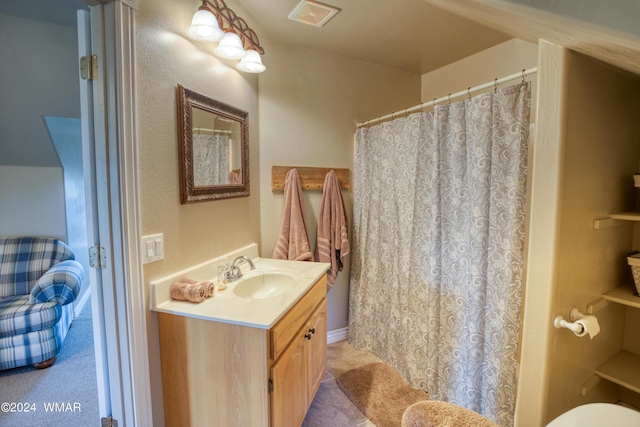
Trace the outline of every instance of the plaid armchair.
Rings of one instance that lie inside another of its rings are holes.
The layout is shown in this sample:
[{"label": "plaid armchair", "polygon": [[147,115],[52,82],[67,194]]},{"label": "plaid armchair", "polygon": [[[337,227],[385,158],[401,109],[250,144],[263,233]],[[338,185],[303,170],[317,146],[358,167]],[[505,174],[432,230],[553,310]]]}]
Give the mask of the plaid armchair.
[{"label": "plaid armchair", "polygon": [[69,246],[57,239],[46,237],[0,237],[0,370],[29,365],[40,367],[47,367],[51,365],[60,349],[73,319],[73,303],[78,295],[83,278],[83,267],[75,260],[75,254]]}]

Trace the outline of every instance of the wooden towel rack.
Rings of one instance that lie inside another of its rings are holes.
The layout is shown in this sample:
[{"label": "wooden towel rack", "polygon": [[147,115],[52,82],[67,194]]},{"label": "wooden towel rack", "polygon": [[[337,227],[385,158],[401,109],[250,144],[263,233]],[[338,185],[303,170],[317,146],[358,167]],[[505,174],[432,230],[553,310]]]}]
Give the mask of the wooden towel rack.
[{"label": "wooden towel rack", "polygon": [[350,169],[332,168],[310,167],[284,166],[272,166],[271,175],[271,185],[272,191],[279,190],[284,190],[285,177],[289,170],[297,168],[302,190],[322,190],[326,174],[331,170],[334,170],[338,181],[342,190],[350,190]]}]

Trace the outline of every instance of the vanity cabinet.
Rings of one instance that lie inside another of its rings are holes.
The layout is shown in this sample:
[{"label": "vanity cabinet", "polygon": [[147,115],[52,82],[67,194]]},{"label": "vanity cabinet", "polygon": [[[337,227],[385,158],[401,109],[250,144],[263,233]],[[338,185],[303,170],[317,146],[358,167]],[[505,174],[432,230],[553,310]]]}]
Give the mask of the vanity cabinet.
[{"label": "vanity cabinet", "polygon": [[271,328],[267,329],[158,312],[165,420],[166,426],[298,427],[302,422],[325,373],[326,365],[326,276],[322,275],[306,292]]},{"label": "vanity cabinet", "polygon": [[298,334],[295,335],[291,342],[277,362],[272,365],[271,372],[271,402],[273,426],[300,426],[324,376],[326,365],[326,299],[323,299]]}]

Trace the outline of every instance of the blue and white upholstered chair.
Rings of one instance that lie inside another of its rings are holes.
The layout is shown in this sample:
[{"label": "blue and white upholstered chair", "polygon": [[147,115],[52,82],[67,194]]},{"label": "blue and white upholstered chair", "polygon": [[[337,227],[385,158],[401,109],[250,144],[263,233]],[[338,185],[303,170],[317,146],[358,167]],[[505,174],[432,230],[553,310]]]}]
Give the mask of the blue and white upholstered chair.
[{"label": "blue and white upholstered chair", "polygon": [[82,266],[75,260],[75,255],[72,249],[60,240],[48,237],[0,237],[0,370],[29,365],[39,368],[46,368],[54,363],[74,316],[73,303],[79,293],[84,274]]}]

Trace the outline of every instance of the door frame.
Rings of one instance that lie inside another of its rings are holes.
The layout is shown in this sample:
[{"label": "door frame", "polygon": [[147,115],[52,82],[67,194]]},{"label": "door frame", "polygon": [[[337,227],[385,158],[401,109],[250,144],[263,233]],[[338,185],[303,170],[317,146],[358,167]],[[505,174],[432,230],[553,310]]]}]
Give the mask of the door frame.
[{"label": "door frame", "polygon": [[96,167],[99,243],[105,250],[107,267],[96,271],[102,278],[102,305],[100,309],[104,315],[104,323],[111,407],[111,415],[120,425],[131,426],[153,425],[146,320],[147,315],[140,247],[140,222],[135,65],[135,14],[138,7],[138,0],[110,0],[101,2],[90,0],[92,53],[98,55],[98,79],[93,82],[94,114],[94,132],[96,151]]}]

